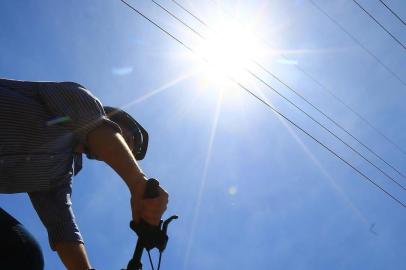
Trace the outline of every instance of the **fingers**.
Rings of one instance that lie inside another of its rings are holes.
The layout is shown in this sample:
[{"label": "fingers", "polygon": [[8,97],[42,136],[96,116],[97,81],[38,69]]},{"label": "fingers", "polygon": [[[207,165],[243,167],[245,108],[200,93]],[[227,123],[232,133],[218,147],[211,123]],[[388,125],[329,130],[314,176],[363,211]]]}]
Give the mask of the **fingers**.
[{"label": "fingers", "polygon": [[138,223],[140,221],[141,215],[141,199],[137,198],[133,196],[131,196],[131,202],[132,220],[136,223]]},{"label": "fingers", "polygon": [[150,199],[143,199],[141,203],[141,218],[147,222],[152,225],[159,225],[159,223],[163,214],[166,210],[167,208],[168,200],[169,196],[167,192],[161,188],[160,187],[159,193],[159,197]]},{"label": "fingers", "polygon": [[159,187],[159,196],[155,198],[145,199],[141,199],[136,196],[132,196],[131,199],[132,215],[133,219],[137,224],[141,218],[148,223],[155,226],[159,225],[162,215],[166,211],[169,198],[168,193],[163,189]]}]

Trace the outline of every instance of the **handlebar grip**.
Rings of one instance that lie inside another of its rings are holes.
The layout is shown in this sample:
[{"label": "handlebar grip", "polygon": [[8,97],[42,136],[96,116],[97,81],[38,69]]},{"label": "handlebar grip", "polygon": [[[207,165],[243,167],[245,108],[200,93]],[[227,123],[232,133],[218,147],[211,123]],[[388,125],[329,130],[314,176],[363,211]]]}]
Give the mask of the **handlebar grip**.
[{"label": "handlebar grip", "polygon": [[153,178],[152,178],[147,181],[144,195],[144,199],[150,199],[154,198],[159,197],[159,181]]},{"label": "handlebar grip", "polygon": [[[163,223],[162,219],[160,225],[156,226],[151,225],[147,223],[141,219],[139,223],[135,224],[135,222],[131,220],[130,225],[131,229],[137,233],[138,237],[136,247],[134,252],[133,257],[128,263],[127,270],[138,270],[142,269],[141,259],[144,248],[148,250],[148,251],[154,248],[158,248],[161,254],[166,247],[168,241],[167,230],[168,225],[173,219],[177,219],[177,216],[172,216]],[[152,178],[147,181],[144,194],[144,199],[148,199],[159,197],[159,181],[153,178]]]},{"label": "handlebar grip", "polygon": [[[146,185],[143,198],[146,199],[150,199],[154,198],[159,197],[159,181],[153,178],[150,178],[146,183]],[[142,220],[141,219],[139,223],[136,223],[133,221],[130,222],[130,228],[138,234],[139,232],[139,230],[137,228],[148,226],[156,227],[146,223],[146,222]],[[144,225],[139,225],[142,224]]]}]

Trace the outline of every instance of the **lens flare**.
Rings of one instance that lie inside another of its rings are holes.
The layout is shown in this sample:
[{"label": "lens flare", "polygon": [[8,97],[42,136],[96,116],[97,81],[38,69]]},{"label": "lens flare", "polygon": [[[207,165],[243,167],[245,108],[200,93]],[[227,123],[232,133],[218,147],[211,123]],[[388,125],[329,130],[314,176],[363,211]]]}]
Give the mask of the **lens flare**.
[{"label": "lens flare", "polygon": [[205,39],[198,45],[197,50],[200,55],[209,63],[203,67],[203,79],[205,83],[210,82],[222,88],[226,88],[233,84],[228,77],[238,78],[241,83],[245,81],[250,77],[244,69],[252,65],[252,61],[263,55],[263,50],[250,30],[232,21],[220,21],[214,23],[212,28],[216,30],[207,35]]}]

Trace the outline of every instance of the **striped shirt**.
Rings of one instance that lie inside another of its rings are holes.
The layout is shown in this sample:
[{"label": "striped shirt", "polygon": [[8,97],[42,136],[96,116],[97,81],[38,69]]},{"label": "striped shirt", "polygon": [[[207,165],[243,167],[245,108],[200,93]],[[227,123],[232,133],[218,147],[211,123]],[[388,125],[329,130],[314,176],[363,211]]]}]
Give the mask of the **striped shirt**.
[{"label": "striped shirt", "polygon": [[65,241],[72,241],[83,242],[71,207],[72,178],[81,168],[81,154],[74,153],[74,147],[79,144],[85,144],[87,133],[102,123],[106,123],[120,130],[118,126],[108,119],[99,100],[90,93],[85,87],[73,82],[35,82],[0,79],[0,193],[10,193],[27,192],[34,207],[48,232],[50,244],[53,250],[56,242]]}]

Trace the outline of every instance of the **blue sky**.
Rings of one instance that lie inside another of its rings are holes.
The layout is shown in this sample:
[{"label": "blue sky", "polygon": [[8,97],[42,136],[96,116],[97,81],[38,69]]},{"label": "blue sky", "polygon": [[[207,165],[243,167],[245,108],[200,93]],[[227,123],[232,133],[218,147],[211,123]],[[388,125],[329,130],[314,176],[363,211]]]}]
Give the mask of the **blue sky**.
[{"label": "blue sky", "polygon": [[[149,176],[158,178],[170,193],[170,202],[166,216],[176,213],[181,217],[169,227],[170,241],[164,255],[162,269],[404,269],[406,265],[404,250],[406,243],[406,210],[394,202],[339,160],[295,128],[282,121],[252,97],[235,87],[225,92],[214,82],[208,82],[201,70],[202,62],[182,47],[118,1],[7,1],[1,1],[0,77],[28,80],[76,81],[86,86],[105,104],[124,107],[145,126],[150,135],[150,147],[145,160],[140,163]],[[209,23],[222,15],[224,9],[250,27],[272,47],[272,51],[257,60],[312,102],[406,175],[405,156],[298,69],[305,70],[405,150],[405,108],[406,88],[307,0],[288,0],[222,1],[222,9],[212,1],[180,1]],[[119,269],[125,266],[132,254],[136,239],[128,226],[130,217],[129,194],[119,177],[103,163],[85,160],[84,169],[74,180],[73,207],[93,265],[96,269]],[[315,1],[396,74],[406,81],[406,59],[404,49],[397,44],[350,0]],[[244,81],[247,86],[264,95],[279,109],[392,193],[406,203],[406,195],[383,175],[254,79]],[[0,195],[0,205],[27,226],[40,242],[45,256],[47,270],[63,268],[57,256],[50,250],[45,231],[25,194]],[[401,183],[406,181],[276,81],[259,70],[254,70],[275,88],[297,103]],[[199,44],[198,38],[147,0],[130,2],[191,46]],[[405,44],[406,29],[376,0],[358,0]],[[203,33],[208,33],[205,29],[170,1],[162,0],[162,4]],[[406,2],[399,0],[385,0],[387,4],[406,20]]]}]

